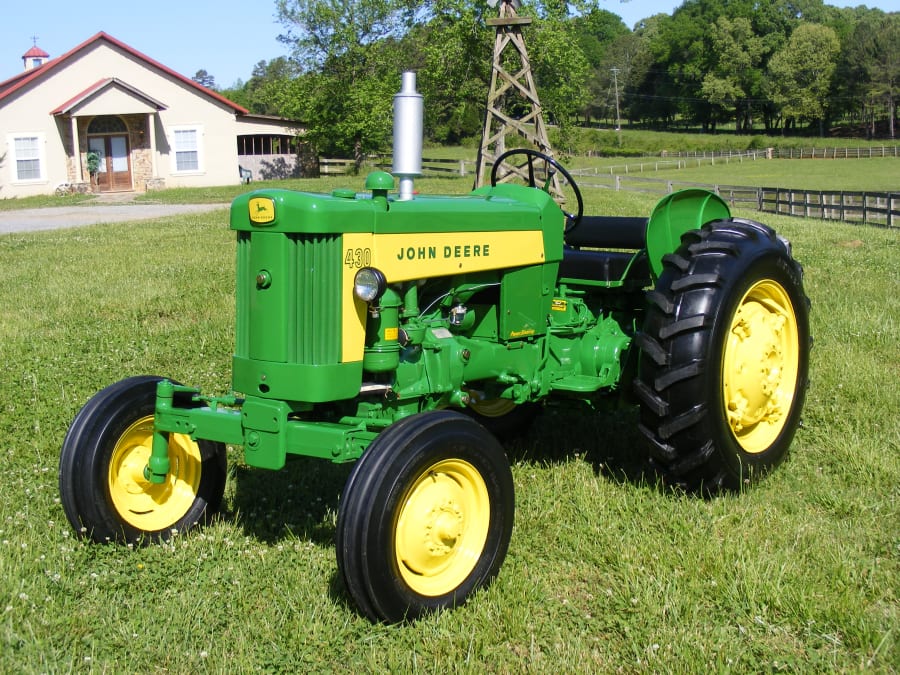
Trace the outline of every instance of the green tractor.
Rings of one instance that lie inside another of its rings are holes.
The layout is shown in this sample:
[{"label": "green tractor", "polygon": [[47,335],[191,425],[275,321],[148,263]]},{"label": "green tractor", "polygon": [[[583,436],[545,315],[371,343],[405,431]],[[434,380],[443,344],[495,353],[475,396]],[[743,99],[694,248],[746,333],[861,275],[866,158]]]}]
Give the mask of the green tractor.
[{"label": "green tractor", "polygon": [[[496,160],[489,185],[462,196],[415,195],[410,180],[419,168],[397,141],[401,190],[394,194],[394,176],[380,171],[367,176],[364,193],[341,189],[325,195],[264,188],[238,197],[231,206],[230,223],[237,236],[236,323],[231,393],[218,397],[155,375],[127,378],[100,391],[78,412],[64,440],[59,467],[61,502],[75,532],[98,542],[150,542],[192,528],[220,508],[226,475],[226,445],[240,446],[247,465],[278,470],[292,454],[354,464],[342,494],[335,535],[338,565],[347,592],[364,615],[375,621],[397,622],[460,604],[496,576],[507,552],[514,517],[514,491],[509,462],[497,435],[524,422],[536,405],[588,403],[620,395],[637,402],[651,460],[665,480],[688,491],[711,494],[752,481],[783,461],[798,426],[808,377],[809,323],[801,270],[787,241],[761,223],[731,217],[727,204],[713,193],[688,189],[659,201],[649,218],[585,216],[575,179],[553,159],[533,150],[512,150]],[[563,211],[548,192],[552,173],[572,189],[571,212]],[[510,162],[526,184],[503,182]]]}]

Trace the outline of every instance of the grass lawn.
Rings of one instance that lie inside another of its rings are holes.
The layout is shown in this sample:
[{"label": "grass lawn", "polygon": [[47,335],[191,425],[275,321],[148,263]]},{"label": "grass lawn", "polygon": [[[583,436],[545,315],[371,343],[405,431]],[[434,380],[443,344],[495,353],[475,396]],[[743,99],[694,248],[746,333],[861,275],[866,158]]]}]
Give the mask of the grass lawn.
[{"label": "grass lawn", "polygon": [[717,159],[714,164],[708,160],[701,160],[699,165],[689,161],[686,168],[645,171],[643,176],[712,184],[725,184],[752,187],[781,187],[799,190],[892,192],[900,195],[900,158],[873,158],[861,160],[766,160],[744,161]]},{"label": "grass lawn", "polygon": [[[0,672],[143,672],[348,671],[505,672],[896,671],[900,662],[900,326],[896,306],[900,233],[888,230],[782,217],[763,218],[791,239],[805,269],[815,343],[806,412],[787,463],[747,493],[703,501],[658,490],[645,474],[633,410],[601,415],[576,408],[545,411],[525,437],[508,445],[517,493],[516,523],[509,554],[496,582],[464,607],[408,625],[374,626],[354,612],[339,579],[332,542],[340,493],[349,468],[300,458],[278,473],[246,468],[232,451],[224,514],[215,524],[162,545],[139,548],[87,544],[73,537],[59,503],[56,474],[60,442],[79,407],[99,388],[131,374],[160,373],[215,393],[228,390],[233,336],[234,242],[224,212],[0,238],[0,427],[5,465],[0,515]],[[594,190],[587,193],[588,213],[647,213],[654,200],[646,196]],[[466,181],[418,181],[420,191],[467,189]]]}]

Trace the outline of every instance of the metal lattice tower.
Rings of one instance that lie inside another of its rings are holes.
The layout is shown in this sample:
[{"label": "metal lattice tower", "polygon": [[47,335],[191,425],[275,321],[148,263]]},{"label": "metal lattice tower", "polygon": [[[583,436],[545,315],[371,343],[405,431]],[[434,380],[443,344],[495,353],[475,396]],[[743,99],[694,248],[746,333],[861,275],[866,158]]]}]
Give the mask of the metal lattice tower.
[{"label": "metal lattice tower", "polygon": [[[489,174],[485,166],[506,151],[505,137],[513,132],[523,137],[543,153],[552,156],[552,152],[543,118],[542,111],[521,27],[531,23],[531,18],[517,16],[518,0],[493,0],[492,6],[499,4],[499,17],[486,20],[487,24],[496,27],[491,80],[484,127],[477,160],[475,187],[481,187]],[[507,100],[514,97],[524,103],[525,115],[515,118],[505,109]],[[528,180],[525,164],[511,167],[503,179],[518,177]],[[562,197],[558,179],[554,173],[550,189],[555,197]],[[504,60],[504,52],[509,53],[508,57]]]}]

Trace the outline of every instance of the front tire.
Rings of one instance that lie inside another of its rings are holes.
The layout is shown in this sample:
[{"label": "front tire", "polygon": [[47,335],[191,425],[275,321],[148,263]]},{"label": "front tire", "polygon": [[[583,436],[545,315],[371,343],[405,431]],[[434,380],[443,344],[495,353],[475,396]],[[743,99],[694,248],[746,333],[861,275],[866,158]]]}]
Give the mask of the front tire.
[{"label": "front tire", "polygon": [[650,291],[648,312],[638,342],[642,350],[640,373],[634,387],[641,403],[641,431],[648,440],[652,458],[666,481],[690,491],[713,494],[724,489],[736,489],[783,462],[798,426],[808,383],[809,337],[808,299],[802,287],[802,269],[772,229],[753,221],[736,218],[709,223],[700,230],[686,233],[676,253],[664,257],[664,268],[654,291]]},{"label": "front tire", "polygon": [[143,473],[151,451],[157,383],[163,378],[148,376],[140,376],[122,380],[97,393],[81,410],[72,422],[62,446],[59,471],[59,484],[61,501],[68,520],[77,533],[98,542],[113,541],[123,543],[147,542],[167,539],[172,533],[185,531],[204,521],[219,508],[224,491],[226,472],[225,448],[223,444],[203,440],[193,441],[188,435],[169,434],[170,470],[163,484],[154,484],[145,479]]},{"label": "front tire", "polygon": [[345,488],[337,522],[336,545],[338,564],[348,593],[368,619],[393,623],[417,618],[428,612],[460,605],[476,590],[487,585],[496,576],[507,552],[513,523],[514,493],[510,467],[501,446],[483,427],[461,413],[445,410],[412,415],[387,428],[375,439],[353,468]]}]

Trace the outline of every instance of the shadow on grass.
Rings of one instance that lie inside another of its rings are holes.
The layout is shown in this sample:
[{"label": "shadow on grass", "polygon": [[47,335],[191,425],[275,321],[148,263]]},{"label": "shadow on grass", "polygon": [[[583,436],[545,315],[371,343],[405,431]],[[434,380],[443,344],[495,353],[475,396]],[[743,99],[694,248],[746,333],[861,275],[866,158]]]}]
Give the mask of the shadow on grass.
[{"label": "shadow on grass", "polygon": [[[296,538],[324,548],[333,547],[341,494],[353,464],[336,465],[324,460],[302,457],[290,457],[284,470],[272,471],[235,465],[232,470],[233,495],[231,512],[222,515],[239,523],[246,535],[266,544],[275,544],[286,539]],[[609,409],[595,410],[575,401],[559,404],[537,411],[529,424],[519,428],[515,436],[503,439],[507,454],[512,463],[533,462],[548,466],[565,463],[578,456],[589,463],[597,477],[621,484],[644,486],[657,484],[656,477],[648,465],[642,439],[637,429],[637,408],[610,405]],[[335,571],[323,584],[334,604],[350,611],[357,611],[339,572]]]},{"label": "shadow on grass", "polygon": [[658,484],[657,476],[649,465],[645,442],[638,429],[638,410],[636,406],[619,406],[615,397],[611,397],[601,409],[593,409],[578,401],[566,402],[558,400],[540,412],[529,427],[506,441],[505,446],[511,462],[527,461],[550,465],[568,461],[577,456],[590,463],[595,474],[619,483],[644,486]]},{"label": "shadow on grass", "polygon": [[270,544],[292,537],[325,546],[333,546],[335,525],[341,493],[353,464],[336,465],[324,460],[305,457],[289,457],[284,469],[277,471],[235,466],[233,478],[235,489],[231,517],[239,522],[246,535]]},{"label": "shadow on grass", "polygon": [[[278,472],[238,465],[233,468],[234,495],[230,517],[239,522],[247,535],[268,543],[274,543],[289,537],[296,537],[320,545],[332,545],[341,493],[353,464],[336,465],[324,460],[302,457],[289,457],[286,467]],[[596,475],[622,484],[653,485],[658,481],[647,462],[642,438],[637,430],[637,408],[610,406],[610,410],[593,410],[575,401],[551,406],[539,411],[528,426],[519,429],[516,435],[503,439],[510,462],[534,462],[550,466],[580,456],[590,463]]]}]

